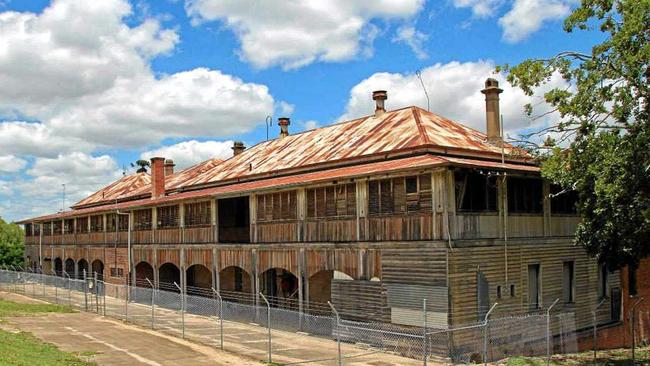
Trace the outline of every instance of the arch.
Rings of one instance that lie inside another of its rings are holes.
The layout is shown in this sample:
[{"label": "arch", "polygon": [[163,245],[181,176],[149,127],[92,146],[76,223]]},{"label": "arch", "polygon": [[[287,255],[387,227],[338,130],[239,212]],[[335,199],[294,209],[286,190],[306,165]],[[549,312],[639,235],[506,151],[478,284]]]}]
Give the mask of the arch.
[{"label": "arch", "polygon": [[291,308],[298,306],[298,279],[294,274],[287,270],[282,268],[270,268],[260,274],[260,290],[264,295],[268,297],[272,306]]},{"label": "arch", "polygon": [[173,283],[180,285],[180,269],[173,263],[168,262],[161,265],[158,270],[159,276],[159,281],[158,285],[160,289],[165,290],[171,291],[178,292],[178,289]]},{"label": "arch", "polygon": [[65,260],[64,265],[65,271],[69,276],[74,277],[76,273],[75,272],[75,261],[71,258],[69,258]]},{"label": "arch", "polygon": [[[231,301],[240,301],[246,298],[246,297],[236,293],[245,293],[252,294],[252,276],[247,271],[240,267],[236,266],[229,266],[222,269],[219,273],[220,290],[223,297]],[[253,300],[251,296],[249,300]]]},{"label": "arch", "polygon": [[97,279],[103,281],[104,270],[104,266],[103,262],[99,259],[97,259],[92,262],[91,267],[92,272],[97,273]]},{"label": "arch", "polygon": [[350,281],[354,280],[354,278],[346,273],[335,270],[333,274],[334,275],[333,278],[337,280],[345,280]]},{"label": "arch", "polygon": [[211,290],[212,286],[212,274],[210,270],[205,266],[200,264],[195,264],[186,269],[186,285],[188,294],[197,295],[206,295],[211,296],[212,294]]},{"label": "arch", "polygon": [[54,270],[55,274],[59,276],[63,276],[63,263],[61,258],[60,257],[56,257],[54,261]]},{"label": "arch", "polygon": [[334,270],[322,270],[317,272],[308,278],[308,301],[310,304],[310,309],[312,303],[325,304],[327,307],[327,302],[331,300],[331,292],[332,282],[334,278]]},{"label": "arch", "polygon": [[154,269],[148,262],[142,261],[135,266],[136,282],[136,286],[143,287],[151,287],[147,279],[153,283],[154,281]]},{"label": "arch", "polygon": [[82,258],[77,263],[77,269],[79,278],[83,278],[84,269],[87,277],[92,277],[93,275],[91,271],[89,270],[89,266],[88,261]]}]

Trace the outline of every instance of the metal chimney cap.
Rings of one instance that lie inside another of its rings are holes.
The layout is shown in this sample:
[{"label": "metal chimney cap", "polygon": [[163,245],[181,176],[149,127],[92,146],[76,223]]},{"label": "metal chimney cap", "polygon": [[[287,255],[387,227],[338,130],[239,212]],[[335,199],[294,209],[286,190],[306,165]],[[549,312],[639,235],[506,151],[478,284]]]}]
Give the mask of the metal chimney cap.
[{"label": "metal chimney cap", "polygon": [[372,92],[372,99],[375,100],[386,100],[387,98],[387,91],[385,90],[376,90]]},{"label": "metal chimney cap", "polygon": [[290,125],[290,118],[288,117],[279,117],[278,120],[278,125],[282,126],[286,126]]}]

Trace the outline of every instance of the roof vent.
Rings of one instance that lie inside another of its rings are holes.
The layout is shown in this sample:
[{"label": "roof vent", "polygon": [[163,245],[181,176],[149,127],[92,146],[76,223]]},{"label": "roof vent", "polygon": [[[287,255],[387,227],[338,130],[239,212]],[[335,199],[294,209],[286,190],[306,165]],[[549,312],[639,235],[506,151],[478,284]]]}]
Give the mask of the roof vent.
[{"label": "roof vent", "polygon": [[286,117],[281,117],[279,118],[278,119],[278,124],[280,127],[280,138],[283,138],[289,135],[288,127],[290,124],[290,118]]},{"label": "roof vent", "polygon": [[232,151],[233,149],[233,156],[235,156],[241,154],[246,148],[243,142],[241,141],[235,141],[233,144]]},{"label": "roof vent", "polygon": [[384,112],[385,114],[385,100],[387,100],[387,91],[383,90],[377,90],[372,92],[372,99],[375,100],[376,104],[375,115],[376,117],[381,116]]},{"label": "roof vent", "polygon": [[174,162],[172,159],[166,159],[164,165],[164,174],[165,176],[169,176],[173,174],[174,172],[175,163]]}]

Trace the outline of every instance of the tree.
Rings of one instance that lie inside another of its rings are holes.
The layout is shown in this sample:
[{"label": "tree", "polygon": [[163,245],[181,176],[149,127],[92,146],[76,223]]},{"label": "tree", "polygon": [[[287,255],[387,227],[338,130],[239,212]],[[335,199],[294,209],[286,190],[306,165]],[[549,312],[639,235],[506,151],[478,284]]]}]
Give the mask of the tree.
[{"label": "tree", "polygon": [[[544,99],[560,117],[558,121],[524,138],[542,161],[542,175],[563,187],[564,191],[575,190],[578,194],[578,210],[582,218],[576,233],[576,243],[585,247],[588,252],[613,269],[628,265],[636,266],[641,258],[648,256],[650,245],[647,241],[650,236],[650,131],[649,127],[650,31],[650,0],[584,0],[564,21],[565,32],[598,29],[604,37],[603,42],[593,46],[590,53],[566,51],[545,59],[529,59],[515,66],[505,65],[496,70],[506,72],[508,81],[531,96],[536,88],[548,83],[552,75],[560,75],[570,87],[552,89],[544,94]],[[533,118],[548,115],[549,111],[540,112],[528,104],[524,109]]]},{"label": "tree", "polygon": [[150,162],[146,160],[144,160],[140,159],[142,160],[138,160],[134,163],[136,164],[132,163],[131,164],[132,167],[139,166],[140,168],[135,172],[140,173],[146,173],[147,171],[147,167],[150,167]]},{"label": "tree", "polygon": [[24,266],[24,244],[23,240],[24,236],[24,231],[19,225],[6,223],[1,217],[0,220],[0,266]]}]

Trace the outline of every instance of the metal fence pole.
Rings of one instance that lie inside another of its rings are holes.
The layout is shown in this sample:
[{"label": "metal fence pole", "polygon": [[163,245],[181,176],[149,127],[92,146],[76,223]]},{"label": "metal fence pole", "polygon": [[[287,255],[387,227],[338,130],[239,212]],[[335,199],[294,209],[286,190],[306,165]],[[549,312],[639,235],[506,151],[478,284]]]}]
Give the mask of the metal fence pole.
[{"label": "metal fence pole", "polygon": [[427,366],[428,355],[427,334],[427,299],[423,299],[423,366]]},{"label": "metal fence pole", "polygon": [[125,286],[125,322],[128,322],[128,304],[129,300],[130,292],[131,291],[130,286],[127,279]]},{"label": "metal fence pole", "polygon": [[337,341],[338,361],[338,366],[342,366],[343,364],[342,354],[341,350],[340,329],[340,319],[338,311],[336,309],[330,301],[327,302],[335,316],[336,322],[336,337]]},{"label": "metal fence pole", "polygon": [[600,306],[605,302],[606,298],[603,298],[596,306],[592,311],[593,323],[593,334],[592,338],[593,342],[593,355],[594,363],[596,362],[597,356],[597,311]]},{"label": "metal fence pole", "polygon": [[67,283],[68,293],[68,303],[70,307],[72,307],[71,294],[71,288],[72,284],[71,279],[68,273],[64,271],[62,273],[68,278],[63,280]]},{"label": "metal fence pole", "polygon": [[271,364],[272,362],[272,348],[271,327],[271,315],[270,304],[266,297],[265,297],[263,293],[259,292],[259,294],[265,302],[267,306],[267,317],[268,339],[268,363]]},{"label": "metal fence pole", "polygon": [[550,365],[551,353],[551,344],[550,317],[550,313],[552,308],[559,302],[559,298],[557,298],[549,307],[547,310],[546,315],[547,319],[546,330],[546,340],[547,362],[547,366]]},{"label": "metal fence pole", "polygon": [[484,366],[487,366],[488,358],[488,324],[489,316],[498,304],[499,303],[495,303],[489,310],[486,314],[485,316],[484,327],[484,345],[483,350]]},{"label": "metal fence pole", "polygon": [[643,300],[643,298],[640,298],[635,302],[631,308],[629,317],[631,321],[632,341],[631,351],[632,353],[632,365],[635,365],[635,354],[636,332],[636,309],[640,304]]},{"label": "metal fence pole", "polygon": [[84,300],[84,305],[85,311],[88,311],[88,307],[87,288],[87,276],[86,271],[87,270],[83,269],[83,282]]},{"label": "metal fence pole", "polygon": [[175,282],[173,282],[175,286],[179,289],[180,293],[181,305],[181,310],[182,330],[182,337],[184,340],[185,336],[185,326],[184,311],[185,313],[184,304],[184,300],[183,291],[179,285]]},{"label": "metal fence pole", "polygon": [[152,290],[151,297],[151,328],[155,330],[155,292],[156,290],[152,282],[146,277],[145,276],[145,280],[150,284]]},{"label": "metal fence pole", "polygon": [[223,300],[221,296],[218,291],[216,291],[213,286],[212,288],[213,294],[214,295],[218,297],[219,305],[219,316],[218,314],[220,321],[220,347],[223,351],[224,347],[224,342],[223,321]]},{"label": "metal fence pole", "polygon": [[99,314],[100,314],[99,302],[99,298],[98,289],[99,291],[98,284],[98,275],[96,271],[94,271],[93,274],[93,279],[95,294],[95,303],[96,313]]}]

